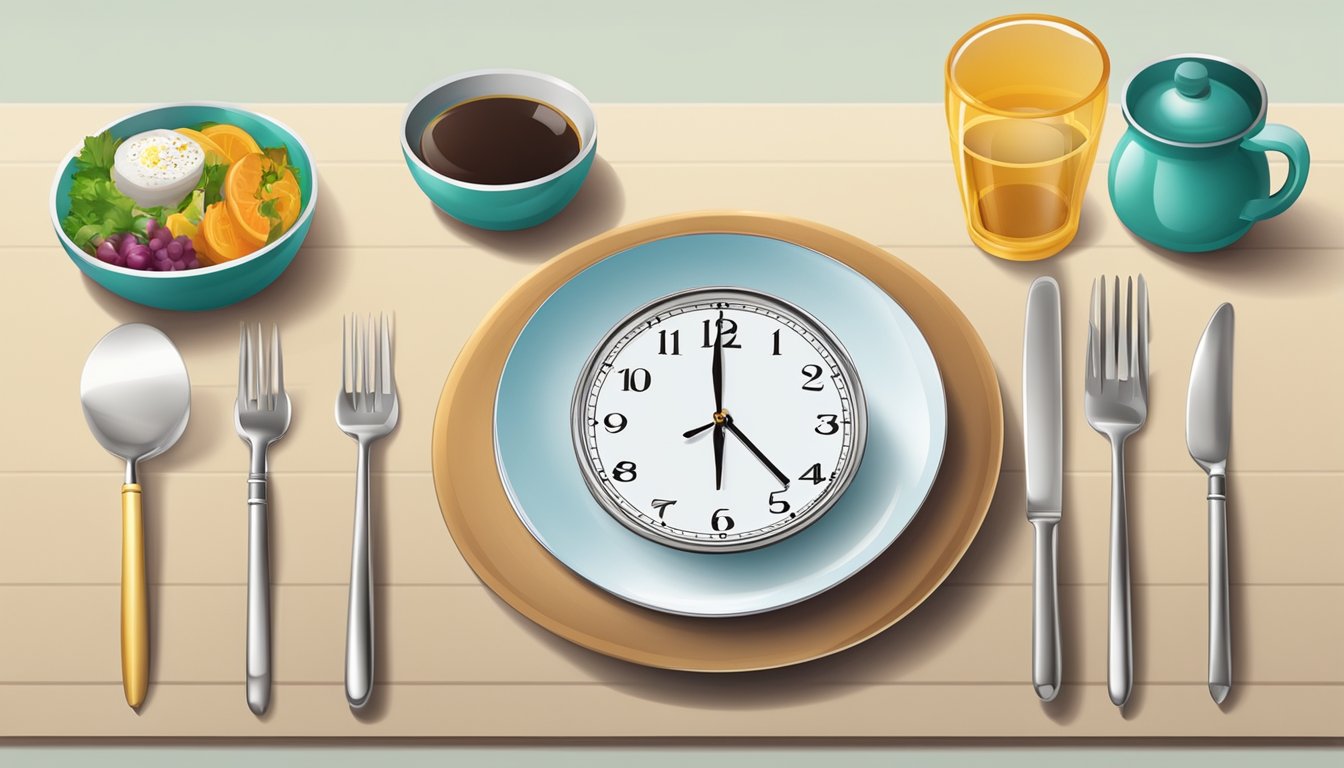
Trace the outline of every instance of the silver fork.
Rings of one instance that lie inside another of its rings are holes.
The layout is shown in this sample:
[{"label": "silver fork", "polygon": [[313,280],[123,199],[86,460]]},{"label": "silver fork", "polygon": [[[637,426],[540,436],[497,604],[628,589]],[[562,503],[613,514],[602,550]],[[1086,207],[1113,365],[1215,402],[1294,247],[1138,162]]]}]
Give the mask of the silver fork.
[{"label": "silver fork", "polygon": [[240,438],[251,446],[251,457],[248,481],[248,566],[246,668],[246,696],[249,707],[254,714],[262,715],[268,707],[271,683],[268,508],[268,447],[286,433],[291,420],[291,403],[284,386],[282,355],[278,327],[274,327],[269,352],[265,349],[262,328],[257,324],[255,341],[245,324],[240,331],[240,349],[238,391],[235,407],[235,425]]},{"label": "silver fork", "polygon": [[1085,410],[1090,426],[1109,439],[1112,449],[1112,506],[1110,540],[1109,590],[1108,691],[1113,704],[1123,707],[1132,692],[1132,641],[1129,561],[1126,510],[1124,455],[1125,441],[1145,423],[1147,413],[1149,357],[1148,352],[1149,325],[1147,284],[1141,274],[1138,278],[1137,317],[1134,308],[1134,279],[1129,277],[1125,293],[1125,313],[1122,325],[1120,314],[1120,280],[1115,278],[1113,300],[1109,317],[1107,312],[1105,276],[1094,282],[1086,360]]},{"label": "silver fork", "polygon": [[389,326],[385,316],[380,315],[376,333],[372,317],[362,330],[357,315],[343,322],[342,387],[336,400],[335,415],[338,426],[358,443],[354,531],[347,624],[345,671],[345,689],[349,705],[356,710],[367,704],[372,688],[374,659],[371,550],[369,512],[369,469],[371,445],[394,430],[398,419],[398,400],[395,387]]}]

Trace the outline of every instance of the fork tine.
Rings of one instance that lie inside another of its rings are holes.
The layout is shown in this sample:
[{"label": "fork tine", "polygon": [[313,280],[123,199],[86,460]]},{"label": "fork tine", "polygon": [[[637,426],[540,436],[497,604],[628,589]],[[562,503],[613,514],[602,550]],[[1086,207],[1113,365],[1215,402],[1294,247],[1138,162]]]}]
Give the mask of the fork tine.
[{"label": "fork tine", "polygon": [[[373,388],[373,411],[381,411],[384,406],[384,400],[383,389],[384,385],[383,374],[383,364],[385,351],[380,336],[375,336],[374,343]],[[380,313],[379,324],[383,324],[383,317]],[[371,333],[377,329],[371,328]]]},{"label": "fork tine", "polygon": [[392,357],[389,322],[384,315],[381,325],[382,360],[383,374],[381,379],[385,395],[393,394],[395,387],[393,376]]},{"label": "fork tine", "polygon": [[1119,379],[1118,363],[1120,346],[1120,307],[1119,280],[1118,276],[1113,276],[1111,283],[1111,297],[1108,333],[1107,341],[1108,345],[1107,353],[1108,357],[1108,380],[1115,381]]},{"label": "fork tine", "polygon": [[1113,327],[1108,325],[1107,296],[1108,282],[1105,275],[1101,276],[1099,288],[1099,309],[1098,318],[1101,352],[1099,375],[1103,382],[1110,380],[1114,375],[1114,350],[1112,344]]},{"label": "fork tine", "polygon": [[271,357],[271,365],[274,382],[273,394],[277,399],[284,394],[283,367],[279,329],[277,324],[273,326]]},{"label": "fork tine", "polygon": [[1131,319],[1132,315],[1132,284],[1123,296],[1126,300],[1123,306],[1123,315],[1121,309],[1120,281],[1117,275],[1115,285],[1115,296],[1117,325],[1116,329],[1117,343],[1117,379],[1122,381],[1131,378],[1131,359],[1130,354],[1132,335]]},{"label": "fork tine", "polygon": [[351,374],[352,382],[352,406],[357,410],[362,410],[362,392],[363,384],[362,380],[364,348],[363,341],[363,334],[360,323],[360,318],[357,314],[352,316],[351,322],[352,344],[352,370]]},{"label": "fork tine", "polygon": [[1126,294],[1126,318],[1125,322],[1126,340],[1126,345],[1123,349],[1126,365],[1126,379],[1133,380],[1137,378],[1137,362],[1136,355],[1138,346],[1135,334],[1134,289],[1134,281],[1132,275],[1127,279]]},{"label": "fork tine", "polygon": [[341,347],[342,355],[341,365],[342,385],[342,394],[348,394],[349,390],[349,381],[348,377],[349,371],[349,350],[348,317],[342,316],[342,343]]},{"label": "fork tine", "polygon": [[247,371],[246,370],[248,392],[247,396],[249,409],[256,410],[258,403],[257,396],[258,392],[257,367],[257,359],[250,327],[244,324],[244,333],[246,341]]},{"label": "fork tine", "polygon": [[1098,338],[1097,315],[1098,284],[1095,277],[1091,287],[1088,322],[1087,352],[1085,358],[1085,382],[1089,388],[1094,380],[1099,379],[1098,356]]},{"label": "fork tine", "polygon": [[270,410],[269,393],[269,379],[265,345],[260,322],[256,326],[256,345],[254,350],[257,375],[257,394],[256,399],[259,410]]},{"label": "fork tine", "polygon": [[374,352],[373,345],[374,334],[372,313],[370,314],[364,328],[362,365],[363,373],[363,403],[365,412],[370,412],[374,411],[373,392],[373,384],[371,376]]},{"label": "fork tine", "polygon": [[247,382],[248,358],[247,329],[245,323],[240,323],[239,357],[238,380],[238,391],[236,401],[238,410],[243,411],[248,410],[248,391]]},{"label": "fork tine", "polygon": [[1146,392],[1149,367],[1149,344],[1150,338],[1149,307],[1147,283],[1144,277],[1141,273],[1138,277],[1138,310],[1136,348],[1135,352],[1137,373],[1141,386]]}]

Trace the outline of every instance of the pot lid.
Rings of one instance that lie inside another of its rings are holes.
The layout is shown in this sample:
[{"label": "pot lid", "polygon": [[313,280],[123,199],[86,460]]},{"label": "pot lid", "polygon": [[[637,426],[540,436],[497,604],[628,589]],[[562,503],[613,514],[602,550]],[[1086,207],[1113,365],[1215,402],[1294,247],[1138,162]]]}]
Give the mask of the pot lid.
[{"label": "pot lid", "polygon": [[1244,69],[1219,58],[1194,54],[1172,57],[1151,64],[1134,77],[1126,89],[1124,107],[1127,120],[1145,133],[1167,143],[1186,144],[1218,143],[1240,137],[1259,123],[1265,115],[1265,95],[1263,86],[1255,75]]}]

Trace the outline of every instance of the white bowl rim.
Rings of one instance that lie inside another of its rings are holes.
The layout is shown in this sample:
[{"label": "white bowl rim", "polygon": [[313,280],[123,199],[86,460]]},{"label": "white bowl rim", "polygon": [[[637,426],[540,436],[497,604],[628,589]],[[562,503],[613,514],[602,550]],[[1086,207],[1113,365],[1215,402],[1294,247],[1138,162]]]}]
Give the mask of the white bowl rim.
[{"label": "white bowl rim", "polygon": [[128,113],[107,124],[97,131],[98,135],[131,118],[160,109],[183,107],[207,107],[234,110],[251,114],[268,122],[292,136],[307,157],[311,172],[309,203],[289,230],[277,240],[243,257],[220,264],[200,267],[196,269],[165,272],[132,269],[103,262],[75,245],[62,228],[57,213],[57,194],[66,170],[80,151],[79,145],[68,153],[58,166],[49,197],[49,214],[58,237],[71,253],[77,253],[86,262],[110,272],[154,279],[186,278],[221,271],[264,256],[282,243],[310,218],[317,204],[318,188],[316,165],[311,152],[300,136],[288,126],[268,115],[231,103],[223,102],[193,101],[162,103]]},{"label": "white bowl rim", "polygon": [[[564,175],[584,161],[591,154],[596,143],[598,128],[595,112],[588,98],[572,84],[555,76],[531,70],[510,68],[482,68],[456,73],[423,89],[407,106],[402,119],[399,139],[405,157],[419,168],[435,178],[460,188],[479,191],[518,191],[541,185]],[[428,166],[410,146],[407,140],[406,130],[411,113],[432,93],[452,83],[470,78],[490,75],[510,75],[535,79],[569,92],[580,100],[591,117],[592,129],[575,158],[561,168],[543,177],[513,184],[481,184],[457,180],[439,173]]]}]

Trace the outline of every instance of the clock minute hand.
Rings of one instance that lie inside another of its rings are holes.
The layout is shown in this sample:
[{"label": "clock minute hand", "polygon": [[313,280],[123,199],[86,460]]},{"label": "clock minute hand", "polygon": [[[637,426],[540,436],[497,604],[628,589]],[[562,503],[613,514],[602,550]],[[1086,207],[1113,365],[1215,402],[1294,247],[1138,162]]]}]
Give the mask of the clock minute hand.
[{"label": "clock minute hand", "polygon": [[714,393],[715,407],[715,412],[723,412],[723,406],[722,402],[723,384],[722,333],[723,312],[720,311],[716,326],[716,333],[712,363],[712,384]]},{"label": "clock minute hand", "polygon": [[789,480],[776,465],[771,462],[763,453],[736,425],[730,417],[725,420],[724,426],[736,436],[748,449],[776,478],[786,489],[790,485]]}]

